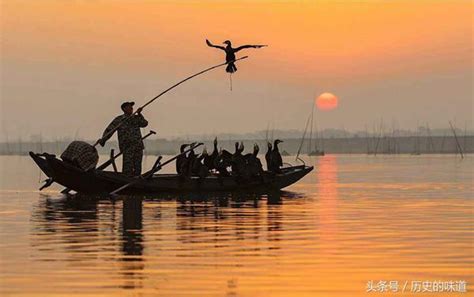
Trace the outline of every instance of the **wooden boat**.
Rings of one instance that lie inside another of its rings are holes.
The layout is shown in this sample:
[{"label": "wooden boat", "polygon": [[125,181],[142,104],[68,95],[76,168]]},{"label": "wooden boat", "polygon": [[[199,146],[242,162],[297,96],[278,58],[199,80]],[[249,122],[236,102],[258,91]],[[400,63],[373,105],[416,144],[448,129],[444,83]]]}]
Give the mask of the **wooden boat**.
[{"label": "wooden boat", "polygon": [[133,185],[123,191],[123,194],[156,193],[193,192],[228,192],[239,191],[262,192],[272,191],[284,188],[296,182],[313,170],[313,166],[308,166],[302,165],[283,168],[279,174],[274,174],[270,172],[264,172],[263,177],[249,180],[242,180],[236,177],[231,176],[227,177],[220,177],[213,175],[203,178],[195,177],[183,178],[175,174],[154,174],[150,178],[137,180],[138,178],[129,177],[121,173],[110,171],[93,170],[86,172],[57,158],[53,155],[47,154],[38,154],[30,152],[31,157],[39,167],[46,175],[57,183],[62,185],[79,193],[90,194],[102,194],[109,193],[122,186],[131,182],[136,181]]}]

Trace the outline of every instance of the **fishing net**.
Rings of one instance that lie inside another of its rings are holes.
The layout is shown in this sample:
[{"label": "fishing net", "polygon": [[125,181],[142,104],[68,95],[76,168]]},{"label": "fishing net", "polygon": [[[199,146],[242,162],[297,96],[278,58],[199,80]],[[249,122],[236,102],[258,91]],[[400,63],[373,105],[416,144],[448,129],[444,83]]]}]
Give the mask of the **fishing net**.
[{"label": "fishing net", "polygon": [[66,162],[75,166],[85,171],[87,171],[95,168],[98,162],[99,158],[98,152],[95,147],[86,142],[80,141],[73,141],[66,149],[61,155],[61,159]]}]

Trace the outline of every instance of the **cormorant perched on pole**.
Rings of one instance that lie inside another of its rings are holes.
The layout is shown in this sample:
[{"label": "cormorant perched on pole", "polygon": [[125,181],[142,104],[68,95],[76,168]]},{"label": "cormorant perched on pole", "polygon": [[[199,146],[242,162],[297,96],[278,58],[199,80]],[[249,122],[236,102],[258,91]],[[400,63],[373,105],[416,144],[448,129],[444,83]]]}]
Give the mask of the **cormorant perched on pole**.
[{"label": "cormorant perched on pole", "polygon": [[[268,45],[246,45],[240,46],[236,48],[233,48],[230,40],[227,40],[222,43],[227,45],[225,46],[220,46],[212,44],[207,38],[206,40],[206,44],[210,47],[212,47],[220,49],[226,52],[226,61],[228,64],[225,71],[231,74],[237,71],[237,68],[234,62],[236,59],[235,53],[243,49],[250,48],[259,48],[267,46]],[[230,75],[230,85],[231,91],[232,89],[232,78]]]},{"label": "cormorant perched on pole", "polygon": [[228,64],[226,68],[226,72],[231,73],[237,72],[237,68],[234,63],[232,62],[236,60],[236,58],[235,53],[243,49],[250,48],[259,48],[267,46],[268,45],[246,45],[240,46],[236,48],[233,48],[230,40],[227,40],[222,43],[227,45],[225,47],[212,44],[209,40],[206,39],[206,42],[209,47],[212,47],[220,49],[226,52],[226,61]]}]

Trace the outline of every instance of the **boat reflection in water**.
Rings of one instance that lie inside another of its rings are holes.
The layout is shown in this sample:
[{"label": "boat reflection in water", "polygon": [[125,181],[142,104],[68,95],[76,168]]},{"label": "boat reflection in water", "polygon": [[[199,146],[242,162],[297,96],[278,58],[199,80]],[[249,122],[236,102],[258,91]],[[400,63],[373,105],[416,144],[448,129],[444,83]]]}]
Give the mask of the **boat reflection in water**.
[{"label": "boat reflection in water", "polygon": [[[46,261],[55,260],[64,260],[72,262],[77,262],[91,260],[95,260],[97,251],[89,244],[100,239],[99,228],[98,205],[96,201],[86,200],[82,201],[59,199],[50,199],[47,195],[42,195],[41,200],[32,213],[33,231],[33,235],[31,245],[42,251],[48,251],[54,253],[62,248],[67,247],[67,252],[62,251],[54,257],[39,258]],[[55,242],[61,243],[59,246]]]},{"label": "boat reflection in water", "polygon": [[[204,268],[215,261],[216,254],[228,259],[258,254],[264,255],[280,249],[279,242],[284,220],[281,208],[285,199],[297,199],[302,196],[291,192],[276,192],[267,195],[245,194],[222,194],[218,195],[188,194],[177,196],[122,196],[116,201],[85,196],[69,197],[64,198],[42,197],[34,208],[32,220],[33,224],[32,245],[41,254],[44,261],[60,261],[72,263],[69,268],[79,278],[88,279],[100,289],[120,288],[140,291],[150,287],[167,286],[163,282],[171,274],[189,274],[195,266]],[[225,280],[227,294],[234,294],[238,287],[238,282],[232,278]],[[59,284],[64,275],[56,275]],[[265,242],[260,246],[254,246],[254,242]],[[194,272],[190,279],[196,276]]]},{"label": "boat reflection in water", "polygon": [[[142,197],[124,197],[121,203],[121,221],[117,222],[117,214],[120,210],[118,202],[106,200],[98,200],[93,197],[78,197],[78,199],[62,198],[48,198],[41,201],[33,213],[34,233],[32,245],[42,251],[51,251],[51,257],[45,258],[44,261],[59,260],[74,262],[98,262],[104,257],[108,260],[116,261],[119,265],[124,283],[120,287],[130,289],[141,287],[144,265],[142,256],[144,248],[143,235],[143,217],[142,212],[143,206]],[[115,245],[116,242],[120,242],[119,246]],[[117,254],[118,248],[122,253]],[[59,240],[60,244],[54,244]],[[51,250],[47,246],[52,246]],[[110,260],[109,255],[113,255]]]}]

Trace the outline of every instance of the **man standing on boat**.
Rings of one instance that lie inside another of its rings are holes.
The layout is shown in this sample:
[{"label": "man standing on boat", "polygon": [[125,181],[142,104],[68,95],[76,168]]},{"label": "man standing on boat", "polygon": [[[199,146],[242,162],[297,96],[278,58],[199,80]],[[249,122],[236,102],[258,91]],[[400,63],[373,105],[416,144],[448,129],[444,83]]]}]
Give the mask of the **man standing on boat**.
[{"label": "man standing on boat", "polygon": [[107,127],[104,132],[102,137],[99,142],[100,146],[104,146],[106,141],[115,133],[117,129],[119,147],[121,152],[123,153],[123,161],[122,172],[130,176],[138,176],[141,174],[142,166],[142,162],[144,146],[140,129],[145,127],[148,125],[148,121],[141,115],[142,108],[139,108],[135,114],[133,110],[134,102],[123,102],[121,107],[123,114],[116,117]]}]

